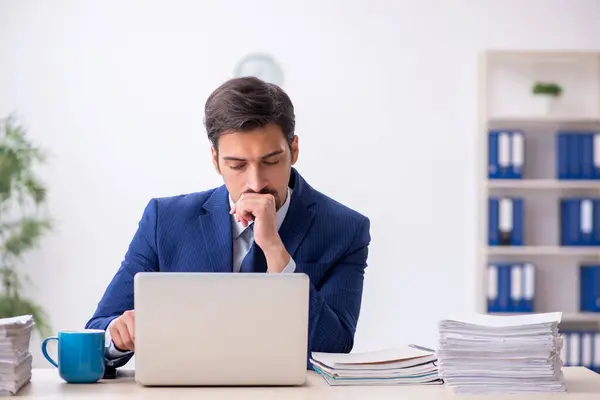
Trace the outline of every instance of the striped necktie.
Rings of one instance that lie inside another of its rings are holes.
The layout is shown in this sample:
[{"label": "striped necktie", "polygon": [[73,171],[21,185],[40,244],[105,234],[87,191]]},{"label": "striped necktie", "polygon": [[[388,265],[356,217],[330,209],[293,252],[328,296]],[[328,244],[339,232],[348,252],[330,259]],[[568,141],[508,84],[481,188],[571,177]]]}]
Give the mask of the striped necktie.
[{"label": "striped necktie", "polygon": [[[240,268],[240,272],[260,272],[265,273],[267,270],[267,264],[266,259],[264,253],[261,248],[257,245],[255,241],[253,240],[251,247],[247,254],[243,260]],[[252,224],[249,228],[253,230],[254,224]]]}]

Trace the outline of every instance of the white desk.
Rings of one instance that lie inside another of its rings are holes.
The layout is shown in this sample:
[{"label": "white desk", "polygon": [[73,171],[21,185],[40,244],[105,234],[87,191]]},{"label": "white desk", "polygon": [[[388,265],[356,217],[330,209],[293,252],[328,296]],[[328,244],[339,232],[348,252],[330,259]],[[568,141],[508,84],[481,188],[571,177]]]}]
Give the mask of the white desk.
[{"label": "white desk", "polygon": [[[448,387],[440,385],[436,386],[371,386],[349,387],[331,387],[320,377],[313,372],[309,372],[306,384],[300,387],[282,387],[276,388],[260,387],[172,388],[143,387],[134,382],[132,371],[120,371],[124,376],[114,380],[108,380],[93,384],[75,385],[62,382],[55,369],[34,369],[32,381],[22,389],[16,396],[44,399],[78,398],[83,399],[164,399],[168,400],[187,399],[223,399],[298,400],[302,399],[313,400],[325,399],[332,400],[373,400],[378,399],[445,400],[461,398],[473,400],[488,400],[500,398],[496,396],[455,396]],[[510,396],[501,398],[510,400],[559,398],[569,400],[600,400],[600,375],[582,367],[563,367],[568,392],[550,395]]]}]

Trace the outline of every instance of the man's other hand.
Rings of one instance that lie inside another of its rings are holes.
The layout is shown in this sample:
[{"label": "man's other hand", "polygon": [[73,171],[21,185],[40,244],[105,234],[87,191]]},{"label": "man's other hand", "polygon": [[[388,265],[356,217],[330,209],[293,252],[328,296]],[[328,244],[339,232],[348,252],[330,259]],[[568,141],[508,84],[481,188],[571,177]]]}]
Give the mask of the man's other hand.
[{"label": "man's other hand", "polygon": [[124,314],[114,320],[109,327],[109,332],[116,349],[122,351],[134,351],[135,337],[134,325],[135,317],[134,310],[129,310],[124,312]]}]

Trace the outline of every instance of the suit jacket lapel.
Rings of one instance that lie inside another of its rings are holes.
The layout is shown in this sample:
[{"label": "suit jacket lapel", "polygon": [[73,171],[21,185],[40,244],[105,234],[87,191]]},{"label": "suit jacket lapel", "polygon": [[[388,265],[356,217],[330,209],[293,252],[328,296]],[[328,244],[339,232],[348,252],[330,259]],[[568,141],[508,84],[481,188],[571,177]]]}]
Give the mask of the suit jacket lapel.
[{"label": "suit jacket lapel", "polygon": [[292,169],[292,175],[290,181],[290,185],[293,189],[290,205],[283,223],[280,228],[279,233],[287,251],[293,258],[300,244],[307,233],[311,225],[314,218],[314,210],[313,208],[314,202],[312,198],[312,189],[294,169]]},{"label": "suit jacket lapel", "polygon": [[229,212],[228,191],[224,185],[215,190],[212,195],[208,198],[204,205],[205,213],[201,214],[199,218],[201,236],[201,242],[209,263],[209,268],[214,272],[232,272],[233,256],[233,243],[231,225],[231,218]]}]

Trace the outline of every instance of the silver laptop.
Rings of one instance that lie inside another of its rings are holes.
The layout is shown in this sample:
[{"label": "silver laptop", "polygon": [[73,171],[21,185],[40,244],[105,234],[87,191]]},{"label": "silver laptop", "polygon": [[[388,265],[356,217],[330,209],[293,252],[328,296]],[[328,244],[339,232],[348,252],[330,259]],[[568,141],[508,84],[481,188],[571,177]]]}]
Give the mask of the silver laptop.
[{"label": "silver laptop", "polygon": [[137,273],[134,280],[135,326],[135,381],[144,386],[277,386],[303,385],[307,374],[309,278],[304,274],[198,273],[166,273]]}]

